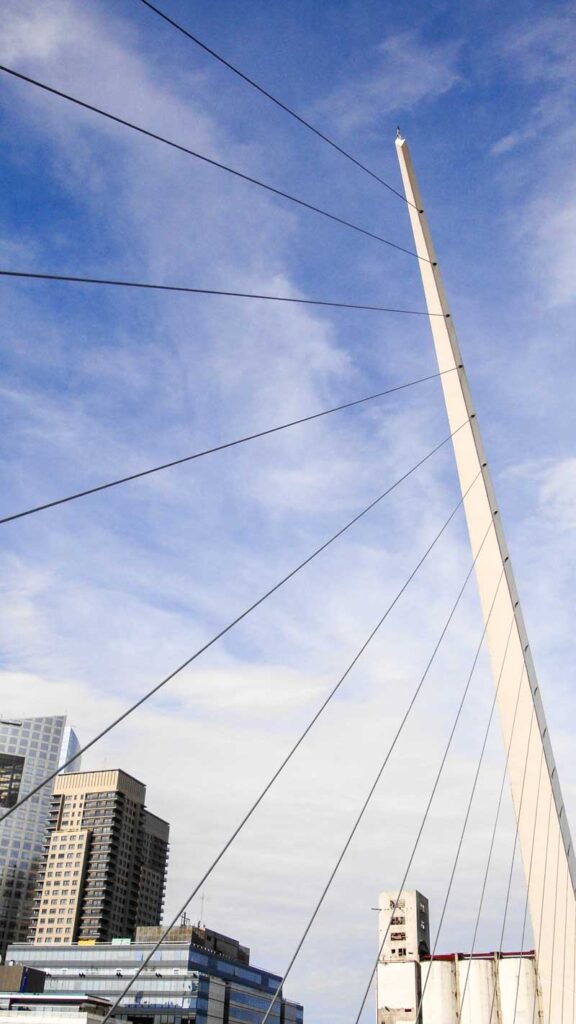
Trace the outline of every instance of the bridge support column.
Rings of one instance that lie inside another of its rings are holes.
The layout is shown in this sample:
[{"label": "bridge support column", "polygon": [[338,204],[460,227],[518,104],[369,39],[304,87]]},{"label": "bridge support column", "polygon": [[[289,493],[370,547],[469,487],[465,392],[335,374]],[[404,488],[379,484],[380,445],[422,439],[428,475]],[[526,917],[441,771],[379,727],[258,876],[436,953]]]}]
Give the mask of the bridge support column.
[{"label": "bridge support column", "polygon": [[[511,622],[513,626],[498,691],[498,705],[508,760],[508,771],[518,828],[518,836],[526,878],[544,1015],[538,1024],[576,1024],[574,984],[576,901],[576,862],[538,685],[498,509],[462,359],[409,150],[405,140],[398,138],[396,145],[410,217],[428,311],[430,320],[439,371],[455,370],[440,377],[451,431],[467,423],[452,439],[462,494],[468,492],[463,504],[474,558],[490,523],[490,532],[476,565],[476,576],[484,618],[488,622],[486,635],[494,681],[498,680]],[[492,616],[488,616],[495,585],[504,567],[507,585],[499,588]],[[544,761],[539,795],[539,776],[543,753]],[[468,491],[480,470],[482,478]]]}]

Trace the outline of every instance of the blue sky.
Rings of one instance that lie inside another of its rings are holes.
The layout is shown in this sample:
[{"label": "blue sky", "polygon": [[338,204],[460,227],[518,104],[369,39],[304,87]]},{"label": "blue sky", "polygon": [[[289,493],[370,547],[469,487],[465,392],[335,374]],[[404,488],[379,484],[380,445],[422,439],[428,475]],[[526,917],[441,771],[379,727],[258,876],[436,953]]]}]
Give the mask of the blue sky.
[{"label": "blue sky", "polygon": [[[196,4],[166,0],[165,10],[400,188],[393,136],[398,122],[411,145],[489,454],[568,804],[575,816],[573,633],[576,480],[573,341],[575,252],[573,13],[563,4],[244,3]],[[2,528],[3,681],[5,713],[68,712],[83,740],[182,660],[447,434],[439,387],[434,383]],[[433,351],[425,318],[3,280],[2,334],[3,511],[19,508],[434,371]],[[140,279],[423,309],[417,261],[3,75],[1,264],[5,268]],[[356,528],[87,758],[88,767],[122,766],[148,783],[150,808],[173,822],[168,909],[174,910],[376,622],[459,497],[450,452],[446,449]],[[7,0],[0,13],[2,62],[216,158],[411,248],[406,206],[165,25],[140,3]],[[466,535],[458,521],[439,546],[293,765],[206,888],[206,922],[252,946],[255,962],[282,971],[470,564]],[[482,627],[475,592],[470,588],[397,754],[286,988],[313,1019],[348,1020],[358,1005],[376,945],[374,905],[378,891],[398,882]],[[410,878],[439,909],[491,698],[491,681],[482,660],[423,850]],[[440,948],[469,946],[503,754],[495,727]],[[512,832],[507,806],[479,940],[486,949],[497,944]],[[524,887],[517,872],[507,946],[520,939]]]}]

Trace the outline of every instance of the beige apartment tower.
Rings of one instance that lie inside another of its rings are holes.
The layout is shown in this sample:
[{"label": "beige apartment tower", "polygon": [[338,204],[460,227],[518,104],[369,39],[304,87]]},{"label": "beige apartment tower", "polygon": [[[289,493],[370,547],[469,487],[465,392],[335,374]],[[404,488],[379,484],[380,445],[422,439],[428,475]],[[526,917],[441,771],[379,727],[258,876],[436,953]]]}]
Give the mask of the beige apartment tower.
[{"label": "beige apartment tower", "polygon": [[168,851],[169,824],[145,810],[146,789],[142,783],[119,769],[61,775],[56,780],[49,821],[46,845],[38,879],[30,938],[36,943],[61,944],[83,941],[109,942],[116,937],[134,937],[137,925],[159,925],[162,916]]}]

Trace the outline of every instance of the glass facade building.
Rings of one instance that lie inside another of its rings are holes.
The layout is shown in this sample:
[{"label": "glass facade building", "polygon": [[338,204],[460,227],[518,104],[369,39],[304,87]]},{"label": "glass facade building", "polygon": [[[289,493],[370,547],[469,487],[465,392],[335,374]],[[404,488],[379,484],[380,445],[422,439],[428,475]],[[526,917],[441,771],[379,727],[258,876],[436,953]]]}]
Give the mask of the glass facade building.
[{"label": "glass facade building", "polygon": [[[138,1024],[260,1024],[282,979],[249,963],[249,951],[239,946],[240,955],[235,957],[226,938],[228,957],[218,952],[218,941],[200,945],[191,940],[167,942],[157,951],[115,1013],[116,1018]],[[45,992],[83,992],[115,1000],[153,948],[154,942],[118,940],[109,944],[60,946],[12,945],[7,958],[46,971]],[[280,992],[269,1017],[270,1024],[303,1024],[303,1007],[285,999]],[[200,943],[205,936],[218,939],[218,934],[204,929],[191,929]]]},{"label": "glass facade building", "polygon": [[[2,823],[0,831],[0,953],[4,952],[9,942],[26,940],[31,917],[36,878],[44,841],[54,784],[48,785]],[[52,716],[0,721],[0,817],[47,776],[56,770],[80,749],[76,734],[66,725],[66,716]],[[79,767],[76,761],[68,770]]]}]

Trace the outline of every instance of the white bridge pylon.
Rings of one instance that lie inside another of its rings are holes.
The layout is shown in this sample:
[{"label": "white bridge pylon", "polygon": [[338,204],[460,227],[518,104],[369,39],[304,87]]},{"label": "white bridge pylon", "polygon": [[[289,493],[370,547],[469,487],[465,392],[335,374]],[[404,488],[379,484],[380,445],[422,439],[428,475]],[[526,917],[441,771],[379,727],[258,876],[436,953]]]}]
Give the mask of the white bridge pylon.
[{"label": "white bridge pylon", "polygon": [[[543,1024],[576,1024],[576,1003],[574,976],[576,961],[576,861],[538,685],[498,509],[456,335],[407,143],[400,137],[396,145],[410,218],[428,312],[430,320],[439,371],[455,370],[440,377],[451,432],[465,424],[452,438],[461,489],[473,557],[477,554],[490,523],[489,534],[475,565],[493,677],[496,686],[500,675],[497,697],[521,851],[528,892],[529,906],[535,942]],[[495,587],[503,569],[507,585],[500,586],[490,615]],[[470,487],[480,471],[481,477]]]}]

